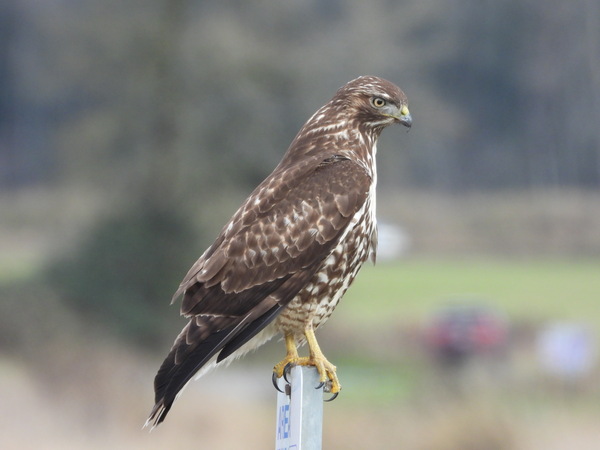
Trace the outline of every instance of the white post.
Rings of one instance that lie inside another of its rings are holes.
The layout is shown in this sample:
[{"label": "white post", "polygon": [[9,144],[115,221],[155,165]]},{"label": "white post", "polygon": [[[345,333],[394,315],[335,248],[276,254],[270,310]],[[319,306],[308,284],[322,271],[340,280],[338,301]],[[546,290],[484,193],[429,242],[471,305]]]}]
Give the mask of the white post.
[{"label": "white post", "polygon": [[320,450],[322,446],[323,398],[323,388],[315,389],[320,384],[318,371],[313,367],[294,366],[288,376],[290,382],[289,386],[283,378],[277,380],[279,388],[284,392],[278,392],[277,401],[276,450]]}]

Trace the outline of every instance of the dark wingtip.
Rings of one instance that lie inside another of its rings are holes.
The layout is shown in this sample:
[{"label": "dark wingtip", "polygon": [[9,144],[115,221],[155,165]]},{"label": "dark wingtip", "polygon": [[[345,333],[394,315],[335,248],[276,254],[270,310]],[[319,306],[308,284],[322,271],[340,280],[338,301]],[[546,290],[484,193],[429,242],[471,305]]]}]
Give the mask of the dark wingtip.
[{"label": "dark wingtip", "polygon": [[156,403],[152,409],[149,416],[144,425],[144,429],[145,428],[151,425],[151,430],[157,427],[161,423],[163,422],[171,407],[173,403],[165,404],[163,399],[162,399]]}]

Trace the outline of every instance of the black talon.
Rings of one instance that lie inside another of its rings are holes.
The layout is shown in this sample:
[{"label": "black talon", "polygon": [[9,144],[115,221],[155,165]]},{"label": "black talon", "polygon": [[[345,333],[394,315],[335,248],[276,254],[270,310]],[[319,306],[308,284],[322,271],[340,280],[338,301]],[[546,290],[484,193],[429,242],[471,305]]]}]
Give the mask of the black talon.
[{"label": "black talon", "polygon": [[325,402],[330,402],[334,400],[338,397],[339,393],[338,391],[337,393],[333,394],[332,397],[326,400],[323,401]]},{"label": "black talon", "polygon": [[291,362],[289,363],[287,363],[283,371],[283,377],[287,383],[291,383],[290,382],[287,377],[288,374],[293,366]]},{"label": "black talon", "polygon": [[272,382],[277,391],[284,393],[284,391],[283,391],[279,388],[277,380],[279,380],[278,379],[275,372],[273,372],[272,377]]},{"label": "black talon", "polygon": [[321,389],[324,385],[325,387],[326,382],[322,381],[322,383],[321,381],[317,387],[314,388],[318,390]]}]

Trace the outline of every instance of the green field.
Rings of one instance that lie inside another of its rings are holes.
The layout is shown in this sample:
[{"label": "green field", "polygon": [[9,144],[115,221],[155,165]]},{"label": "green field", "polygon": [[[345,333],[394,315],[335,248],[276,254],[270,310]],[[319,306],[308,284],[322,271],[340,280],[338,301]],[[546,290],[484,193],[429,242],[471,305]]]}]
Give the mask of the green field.
[{"label": "green field", "polygon": [[[391,263],[365,264],[334,315],[340,323],[358,323],[375,326],[386,326],[402,323],[421,321],[442,305],[457,303],[479,303],[496,307],[514,319],[537,321],[551,319],[582,320],[600,328],[600,259],[543,259],[515,260],[495,258],[445,258],[429,259],[417,258]],[[34,277],[40,266],[25,259],[21,260],[0,259],[0,284]]]},{"label": "green field", "polygon": [[336,320],[348,322],[366,322],[376,327],[422,320],[427,317],[441,305],[454,302],[463,303],[478,302],[496,307],[514,320],[526,320],[537,321],[549,319],[582,320],[596,327],[600,327],[600,260],[529,260],[465,259],[452,259],[432,260],[416,259],[364,267],[336,312]]},{"label": "green field", "polygon": [[[599,396],[597,370],[578,384],[566,387],[540,376],[533,345],[516,339],[504,359],[459,372],[447,373],[434,363],[417,341],[403,340],[423,322],[442,304],[454,301],[465,303],[482,302],[507,313],[512,322],[541,324],[546,320],[580,320],[600,329],[600,260],[435,259],[411,259],[365,267],[319,337],[327,356],[336,364],[343,389],[340,399],[326,406],[324,448],[391,448],[390,442],[411,449],[493,448],[497,449],[594,448],[598,441]],[[36,327],[14,326],[15,330],[24,330],[19,358],[7,356],[0,360],[0,396],[13,412],[0,439],[1,448],[81,447],[98,448],[166,448],[177,442],[180,447],[198,445],[198,423],[210,423],[200,431],[207,448],[252,448],[270,448],[274,418],[274,393],[269,380],[270,368],[284,350],[280,341],[269,344],[274,356],[261,351],[189,387],[172,412],[168,423],[151,435],[139,431],[152,400],[152,378],[160,358],[148,356],[116,339],[89,339],[89,327],[78,327],[69,322],[56,322],[55,303],[45,297],[28,311],[37,311],[43,303],[43,315],[26,316],[26,324],[34,323]],[[38,265],[24,263],[13,266],[7,262],[0,265],[0,285],[35,279]],[[231,388],[247,376],[251,361],[258,366],[261,379],[245,392]],[[65,339],[35,340],[38,328],[71,334]],[[23,310],[10,301],[3,312],[15,314],[14,322],[23,321]],[[456,395],[457,381],[470,388]],[[257,394],[249,394],[259,386],[268,386]],[[231,422],[237,424],[233,433],[229,430]],[[27,348],[37,349],[27,357]],[[76,317],[67,313],[69,321]]]}]

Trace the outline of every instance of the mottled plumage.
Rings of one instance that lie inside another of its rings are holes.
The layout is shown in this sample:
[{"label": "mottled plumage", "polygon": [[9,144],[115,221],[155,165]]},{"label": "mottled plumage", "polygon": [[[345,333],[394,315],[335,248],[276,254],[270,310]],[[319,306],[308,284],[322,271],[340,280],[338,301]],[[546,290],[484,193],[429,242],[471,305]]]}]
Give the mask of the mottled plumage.
[{"label": "mottled plumage", "polygon": [[[296,361],[290,354],[290,347],[303,342],[309,337],[305,330],[314,330],[327,319],[369,255],[375,258],[376,242],[375,197],[376,173],[375,156],[377,139],[383,128],[395,122],[410,126],[411,120],[404,93],[392,83],[376,77],[360,77],[340,88],[332,99],[315,113],[301,129],[277,167],[251,194],[184,278],[172,300],[183,295],[181,313],[190,319],[178,337],[155,378],[155,405],[147,422],[156,425],[163,421],[178,393],[195,374],[200,375],[226,358],[230,360],[256,348],[279,333],[286,337],[289,361]],[[326,376],[335,378],[335,366]]]}]

